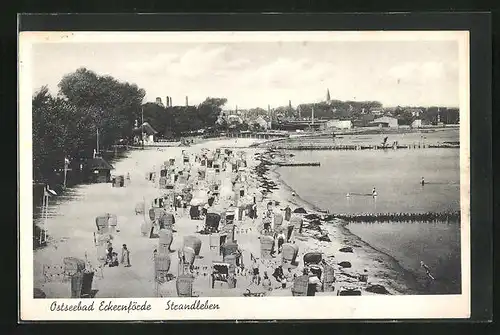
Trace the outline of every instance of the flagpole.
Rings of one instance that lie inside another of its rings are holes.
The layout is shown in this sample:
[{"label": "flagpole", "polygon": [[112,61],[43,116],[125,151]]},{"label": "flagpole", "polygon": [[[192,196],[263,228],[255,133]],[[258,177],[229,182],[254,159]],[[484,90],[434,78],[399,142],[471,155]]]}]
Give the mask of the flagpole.
[{"label": "flagpole", "polygon": [[144,119],[143,106],[141,106],[141,133],[142,145],[142,149],[144,149],[144,129],[143,127],[144,123]]},{"label": "flagpole", "polygon": [[63,187],[65,190],[66,186],[67,172],[67,165],[66,156],[64,159],[64,176]]},{"label": "flagpole", "polygon": [[97,127],[96,132],[97,130],[96,143],[96,156],[100,155],[99,154],[99,132]]}]

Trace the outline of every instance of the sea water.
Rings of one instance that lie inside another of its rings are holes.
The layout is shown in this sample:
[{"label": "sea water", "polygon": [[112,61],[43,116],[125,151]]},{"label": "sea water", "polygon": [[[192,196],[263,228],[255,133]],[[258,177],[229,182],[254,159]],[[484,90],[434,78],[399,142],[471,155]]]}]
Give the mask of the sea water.
[{"label": "sea water", "polygon": [[[334,213],[349,214],[374,213],[416,213],[458,211],[460,207],[459,149],[425,149],[417,150],[391,149],[386,151],[380,150],[340,151],[289,151],[297,162],[320,162],[320,167],[282,167],[277,169],[281,179],[297,193],[304,200],[318,207]],[[421,286],[421,293],[458,294],[461,288],[460,275],[460,223],[393,223],[351,223],[346,227],[353,233],[375,248],[391,256],[398,261],[400,265],[414,274]],[[420,265],[421,260],[430,268],[434,280],[430,280],[425,271]],[[375,186],[377,193],[377,198],[371,197],[371,191]],[[420,182],[423,176],[426,182],[423,187]]]}]

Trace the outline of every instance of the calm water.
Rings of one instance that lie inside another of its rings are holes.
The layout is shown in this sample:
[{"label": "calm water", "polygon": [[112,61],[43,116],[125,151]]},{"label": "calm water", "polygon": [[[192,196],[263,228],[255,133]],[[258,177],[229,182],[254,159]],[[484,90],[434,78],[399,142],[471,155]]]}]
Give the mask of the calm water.
[{"label": "calm water", "polygon": [[[354,213],[438,212],[450,210],[455,211],[460,210],[459,177],[459,149],[426,149],[424,150],[352,151],[293,151],[295,161],[302,162],[308,161],[321,162],[321,167],[282,167],[277,170],[283,181],[296,191],[301,198],[323,209],[327,209],[333,213]],[[437,293],[460,293],[460,228],[458,223],[443,224],[417,223],[412,224],[392,223],[377,223],[375,224],[349,224],[349,230],[377,249],[391,255],[405,268],[413,272],[422,286],[422,291]],[[436,280],[426,288],[425,272],[420,266],[420,260],[427,264]],[[376,199],[368,195],[375,186],[378,194]],[[419,183],[422,176],[427,183],[423,188]],[[346,198],[347,193],[355,194]]]},{"label": "calm water", "polygon": [[[378,150],[346,151],[293,151],[295,162],[321,162],[321,167],[281,167],[277,171],[285,182],[306,200],[321,208],[329,210],[333,213],[354,213],[437,212],[460,209],[459,176],[459,149],[391,150],[384,151]],[[374,186],[378,194],[376,198],[371,197],[371,191]],[[423,176],[427,182],[423,188],[420,181]],[[352,195],[346,198],[347,193]]]}]

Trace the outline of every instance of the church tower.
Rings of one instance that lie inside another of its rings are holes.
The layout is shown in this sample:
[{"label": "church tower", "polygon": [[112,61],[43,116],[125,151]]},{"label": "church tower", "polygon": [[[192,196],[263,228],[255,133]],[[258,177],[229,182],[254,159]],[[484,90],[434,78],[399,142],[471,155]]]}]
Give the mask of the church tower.
[{"label": "church tower", "polygon": [[327,89],[326,100],[327,103],[330,103],[331,101],[329,89]]}]

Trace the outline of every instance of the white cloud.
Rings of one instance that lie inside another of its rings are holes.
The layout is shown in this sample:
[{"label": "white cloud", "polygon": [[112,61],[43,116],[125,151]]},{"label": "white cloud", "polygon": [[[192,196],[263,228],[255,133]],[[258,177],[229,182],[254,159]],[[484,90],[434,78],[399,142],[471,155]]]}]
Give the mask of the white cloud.
[{"label": "white cloud", "polygon": [[137,73],[143,74],[147,74],[154,73],[160,71],[166,67],[167,65],[178,57],[176,54],[168,53],[160,53],[150,59],[137,61],[132,61],[125,63],[125,69]]}]

